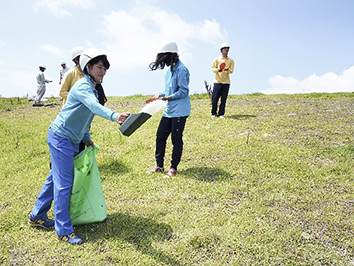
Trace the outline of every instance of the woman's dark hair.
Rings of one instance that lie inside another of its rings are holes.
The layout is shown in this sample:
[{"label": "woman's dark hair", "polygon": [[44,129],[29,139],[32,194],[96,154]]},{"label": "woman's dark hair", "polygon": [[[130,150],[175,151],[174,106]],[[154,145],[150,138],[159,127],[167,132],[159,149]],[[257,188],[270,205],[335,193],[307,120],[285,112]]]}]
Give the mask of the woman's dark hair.
[{"label": "woman's dark hair", "polygon": [[163,70],[166,65],[168,66],[172,65],[173,66],[176,64],[179,59],[179,57],[177,53],[158,53],[154,62],[150,63],[149,67],[151,71],[157,70],[158,69],[159,69]]},{"label": "woman's dark hair", "polygon": [[[99,56],[98,56],[90,60],[86,65],[90,64],[91,66],[96,64],[100,61],[102,61],[105,68],[109,70],[110,64],[108,60],[106,55],[101,55]],[[84,74],[88,74],[86,69],[83,70]]]},{"label": "woman's dark hair", "polygon": [[103,107],[107,101],[107,99],[104,92],[102,85],[99,83],[97,83],[95,89],[96,89],[98,93],[98,98],[99,102]]},{"label": "woman's dark hair", "polygon": [[[105,68],[108,69],[109,69],[110,65],[106,55],[101,55],[90,60],[87,64],[94,65],[101,61],[102,61]],[[99,83],[97,83],[95,89],[96,89],[98,93],[98,98],[99,102],[103,107],[107,101],[102,85]],[[87,69],[85,69],[83,70],[84,74],[88,74],[87,71]]]}]

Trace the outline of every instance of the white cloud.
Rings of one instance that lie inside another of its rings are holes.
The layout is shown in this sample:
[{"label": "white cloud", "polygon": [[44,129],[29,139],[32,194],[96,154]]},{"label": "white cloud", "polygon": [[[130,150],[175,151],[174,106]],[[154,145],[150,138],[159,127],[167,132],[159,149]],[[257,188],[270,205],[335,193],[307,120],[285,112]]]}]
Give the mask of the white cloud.
[{"label": "white cloud", "polygon": [[63,53],[60,49],[55,46],[51,44],[44,44],[40,46],[40,50],[41,49],[52,54],[62,58],[66,58],[67,57],[65,53]]},{"label": "white cloud", "polygon": [[152,6],[137,5],[136,7],[129,10],[123,10],[113,11],[104,17],[102,24],[103,28],[101,31],[107,40],[103,45],[107,51],[110,61],[115,61],[112,65],[122,70],[132,69],[138,67],[146,67],[154,60],[160,44],[163,40],[168,39],[174,40],[177,42],[181,56],[185,60],[194,57],[190,51],[192,46],[191,38],[208,43],[215,43],[222,39],[224,34],[220,33],[220,25],[214,20],[211,21],[206,19],[202,21],[190,23],[184,20],[178,15],[156,7]]},{"label": "white cloud", "polygon": [[72,7],[77,7],[85,9],[89,9],[94,7],[95,5],[92,0],[84,0],[86,1],[78,0],[54,0],[56,1],[50,0],[37,0],[34,5],[33,7],[34,11],[38,12],[40,8],[44,7],[45,8],[49,9],[50,12],[59,17],[65,17],[72,16],[72,14],[68,9]]},{"label": "white cloud", "polygon": [[224,39],[227,34],[225,31],[222,35],[220,30],[220,24],[219,24],[214,20],[211,21],[206,19],[201,23],[198,23],[198,25],[196,25],[196,36],[200,39],[206,42],[215,43],[221,39]]},{"label": "white cloud", "polygon": [[332,72],[326,73],[320,76],[313,74],[307,78],[303,80],[298,80],[292,77],[284,77],[280,75],[277,75],[274,77],[269,78],[268,83],[270,84],[270,88],[261,92],[267,94],[272,94],[287,93],[291,94],[296,93],[308,93],[319,92],[317,93],[325,92],[329,93],[336,92],[350,92],[354,91],[354,65],[348,69],[343,71],[342,75],[338,75]]}]

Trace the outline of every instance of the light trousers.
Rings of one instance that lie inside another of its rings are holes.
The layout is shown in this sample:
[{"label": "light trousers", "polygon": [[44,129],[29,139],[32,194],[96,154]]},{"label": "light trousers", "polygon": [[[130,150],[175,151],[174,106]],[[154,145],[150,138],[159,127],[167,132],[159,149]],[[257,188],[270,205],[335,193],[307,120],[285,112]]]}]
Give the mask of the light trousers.
[{"label": "light trousers", "polygon": [[44,95],[46,91],[46,84],[44,83],[42,84],[38,84],[37,87],[37,94],[34,101],[34,104],[40,104],[40,102]]}]

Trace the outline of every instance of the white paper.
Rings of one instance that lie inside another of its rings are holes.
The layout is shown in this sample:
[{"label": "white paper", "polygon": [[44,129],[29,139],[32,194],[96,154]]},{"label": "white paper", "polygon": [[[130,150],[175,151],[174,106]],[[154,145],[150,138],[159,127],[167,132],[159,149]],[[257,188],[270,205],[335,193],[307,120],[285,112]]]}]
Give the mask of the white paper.
[{"label": "white paper", "polygon": [[166,107],[166,101],[165,101],[158,99],[149,103],[142,108],[139,112],[140,113],[147,113],[151,115],[155,114],[157,112],[161,109]]}]

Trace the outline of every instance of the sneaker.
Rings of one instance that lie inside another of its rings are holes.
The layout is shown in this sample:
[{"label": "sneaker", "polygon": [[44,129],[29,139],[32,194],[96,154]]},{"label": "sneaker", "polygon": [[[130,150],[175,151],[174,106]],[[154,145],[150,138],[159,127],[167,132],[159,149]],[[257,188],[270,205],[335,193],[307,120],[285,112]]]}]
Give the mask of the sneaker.
[{"label": "sneaker", "polygon": [[175,169],[171,167],[170,169],[164,177],[165,178],[169,178],[176,175],[177,174],[177,170],[175,170]]},{"label": "sneaker", "polygon": [[42,104],[34,104],[31,106],[36,107],[42,107],[44,105]]},{"label": "sneaker", "polygon": [[54,227],[54,225],[55,221],[51,219],[46,218],[45,220],[36,219],[35,220],[31,214],[28,221],[28,224],[32,226],[41,227],[46,229],[50,229]]},{"label": "sneaker", "polygon": [[217,116],[215,115],[210,116],[213,118]]},{"label": "sneaker", "polygon": [[159,167],[157,164],[154,168],[148,171],[146,171],[146,174],[148,174],[160,172],[164,172],[164,168],[163,167]]},{"label": "sneaker", "polygon": [[220,118],[225,118],[225,117],[221,115],[221,116],[218,117]]},{"label": "sneaker", "polygon": [[61,241],[67,242],[73,245],[78,245],[83,243],[83,239],[82,239],[76,235],[75,234],[74,232],[68,235],[62,236],[57,237],[59,238],[57,239]]}]

